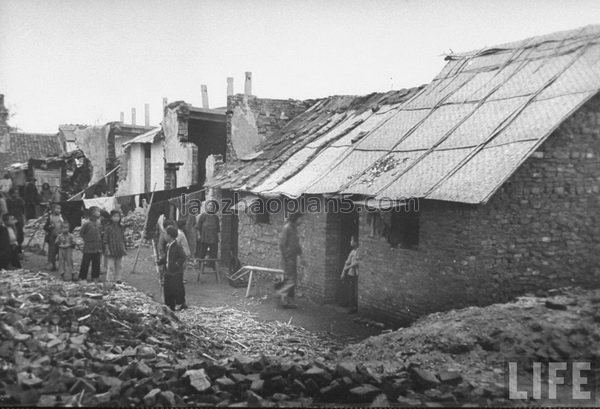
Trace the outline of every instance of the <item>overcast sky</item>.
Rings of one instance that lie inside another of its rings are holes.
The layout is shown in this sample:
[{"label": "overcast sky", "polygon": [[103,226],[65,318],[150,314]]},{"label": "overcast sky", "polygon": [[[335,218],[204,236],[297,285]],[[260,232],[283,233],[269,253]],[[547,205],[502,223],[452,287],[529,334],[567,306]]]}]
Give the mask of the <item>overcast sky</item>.
[{"label": "overcast sky", "polygon": [[151,123],[157,125],[161,119],[162,96],[171,101],[182,100],[201,107],[201,84],[207,84],[211,108],[226,105],[226,77],[234,77],[234,92],[243,92],[244,71],[253,72],[253,94],[263,98],[304,99],[340,94],[360,94],[416,86],[428,82],[443,68],[443,53],[468,51],[545,33],[600,23],[600,0],[423,0],[321,0],[315,1],[251,0],[0,0],[0,90],[13,114],[9,124],[30,132],[56,132],[60,123],[101,124],[119,119],[119,113],[124,110],[126,122],[130,122],[131,108],[136,107],[138,124],[144,121],[144,103],[150,103]]}]

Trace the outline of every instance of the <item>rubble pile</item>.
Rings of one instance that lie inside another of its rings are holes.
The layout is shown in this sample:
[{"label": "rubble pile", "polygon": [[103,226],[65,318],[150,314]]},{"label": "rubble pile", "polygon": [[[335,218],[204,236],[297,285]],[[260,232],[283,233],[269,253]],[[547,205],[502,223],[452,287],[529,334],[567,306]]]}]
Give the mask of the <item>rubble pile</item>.
[{"label": "rubble pile", "polygon": [[14,270],[0,273],[0,405],[85,406],[224,406],[241,407],[304,406],[353,403],[380,406],[398,405],[413,406],[506,404],[503,371],[507,360],[516,360],[525,367],[535,360],[591,359],[600,357],[596,344],[600,337],[600,290],[590,291],[570,289],[544,297],[521,297],[517,302],[429,315],[408,328],[371,338],[338,351],[339,346],[323,336],[309,333],[288,323],[263,323],[244,312],[228,308],[192,308],[175,313],[128,285],[63,283],[46,274]]},{"label": "rubble pile", "polygon": [[[422,394],[412,394],[410,403],[398,401],[413,405],[421,402],[434,401],[452,405],[467,401],[481,405],[502,404],[506,388],[505,373],[507,362],[516,362],[521,375],[531,375],[532,362],[562,362],[571,360],[594,361],[600,358],[600,350],[597,346],[600,339],[600,290],[585,290],[578,288],[565,288],[550,291],[541,297],[530,295],[520,297],[514,302],[483,307],[471,307],[427,316],[407,328],[370,338],[360,343],[349,346],[339,353],[338,359],[360,362],[379,376],[410,375],[417,386],[421,386]],[[446,388],[445,383],[454,384],[452,389]]]},{"label": "rubble pile", "polygon": [[[146,220],[146,216],[143,208],[136,208],[135,211],[130,212],[122,218],[121,222],[124,227],[125,225],[125,239],[127,248],[137,248],[141,238],[144,231],[144,225]],[[147,240],[142,241],[142,245],[149,245]]]},{"label": "rubble pile", "polygon": [[[315,337],[288,324],[264,324],[228,309],[197,309],[194,313],[207,315],[196,328],[185,321],[194,312],[186,311],[178,316],[146,295],[126,285],[62,283],[45,273],[15,270],[0,272],[0,373],[0,405],[79,406],[174,406],[178,405],[261,406],[307,406],[317,402],[369,402],[382,391],[379,381],[364,366],[347,363],[338,365],[324,358],[308,359],[310,347],[332,358]],[[246,346],[233,337],[230,344],[221,338],[225,327],[247,333]],[[270,348],[257,336],[249,336],[253,330],[263,335],[274,344],[281,338],[280,344]],[[259,352],[263,347],[268,351],[282,350],[279,357],[268,357]],[[244,354],[229,355],[237,347],[247,350]]]}]

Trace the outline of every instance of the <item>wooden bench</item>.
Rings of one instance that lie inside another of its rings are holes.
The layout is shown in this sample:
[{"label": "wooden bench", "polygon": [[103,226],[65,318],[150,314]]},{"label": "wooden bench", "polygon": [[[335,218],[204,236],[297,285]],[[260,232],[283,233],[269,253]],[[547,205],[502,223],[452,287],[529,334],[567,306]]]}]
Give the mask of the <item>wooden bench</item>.
[{"label": "wooden bench", "polygon": [[233,280],[237,280],[242,278],[248,274],[248,283],[245,297],[249,297],[251,287],[255,278],[255,274],[263,273],[272,274],[277,274],[282,278],[284,274],[284,271],[280,269],[276,269],[256,266],[243,266],[237,271],[228,278]]}]

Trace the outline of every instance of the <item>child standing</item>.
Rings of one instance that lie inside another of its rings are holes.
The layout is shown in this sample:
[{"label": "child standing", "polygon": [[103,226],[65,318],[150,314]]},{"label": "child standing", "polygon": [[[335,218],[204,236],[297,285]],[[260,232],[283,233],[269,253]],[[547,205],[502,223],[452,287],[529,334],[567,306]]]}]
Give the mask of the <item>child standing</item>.
[{"label": "child standing", "polygon": [[61,231],[61,226],[64,221],[61,214],[61,206],[58,204],[54,204],[46,222],[44,226],[44,230],[46,233],[46,241],[48,245],[48,261],[51,267],[51,271],[56,271],[56,261],[58,253],[57,248],[55,244],[57,237]]},{"label": "child standing", "polygon": [[124,229],[121,225],[121,212],[118,210],[114,210],[110,212],[111,223],[105,227],[103,236],[104,254],[107,265],[107,272],[106,281],[121,283],[121,263],[122,257],[126,254],[125,245]]},{"label": "child standing", "polygon": [[165,303],[171,310],[175,310],[176,305],[181,304],[181,309],[187,308],[185,301],[185,290],[183,282],[183,271],[186,259],[186,256],[181,246],[177,241],[178,231],[177,226],[169,225],[166,229],[168,243],[167,243],[165,256],[158,261],[158,265],[164,265],[164,297]]},{"label": "child standing", "polygon": [[81,226],[80,234],[83,240],[83,255],[79,275],[79,279],[83,280],[87,279],[90,263],[92,264],[92,268],[91,279],[95,281],[99,281],[100,271],[100,257],[102,250],[101,228],[99,223],[100,211],[98,207],[92,207],[88,210],[90,211],[89,219]]},{"label": "child standing", "polygon": [[348,289],[348,297],[350,309],[348,313],[356,313],[358,309],[358,268],[359,264],[358,241],[356,237],[352,235],[350,243],[352,249],[349,254],[340,277],[342,280],[347,281]]},{"label": "child standing", "polygon": [[73,261],[72,254],[73,248],[77,246],[74,235],[69,230],[69,223],[65,221],[62,223],[61,232],[57,237],[54,244],[58,250],[59,270],[61,278],[66,281],[76,280],[73,273]]}]

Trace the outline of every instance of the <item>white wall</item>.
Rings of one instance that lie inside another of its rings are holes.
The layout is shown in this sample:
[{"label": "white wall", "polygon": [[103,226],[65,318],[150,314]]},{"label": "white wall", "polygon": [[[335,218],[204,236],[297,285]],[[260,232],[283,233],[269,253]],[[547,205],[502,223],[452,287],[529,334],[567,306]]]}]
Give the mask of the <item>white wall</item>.
[{"label": "white wall", "polygon": [[156,190],[164,190],[164,153],[162,141],[158,141],[153,143],[151,147],[151,190],[156,185]]},{"label": "white wall", "polygon": [[195,171],[193,164],[193,150],[196,146],[192,143],[188,142],[183,143],[179,141],[178,132],[178,126],[177,113],[175,109],[168,109],[163,120],[163,131],[165,136],[164,145],[165,158],[167,163],[184,163],[180,167],[177,173],[177,187],[191,186],[193,180],[192,176]]},{"label": "white wall", "polygon": [[136,144],[131,145],[128,150],[129,152],[128,169],[129,193],[131,194],[144,193],[144,144]]}]

